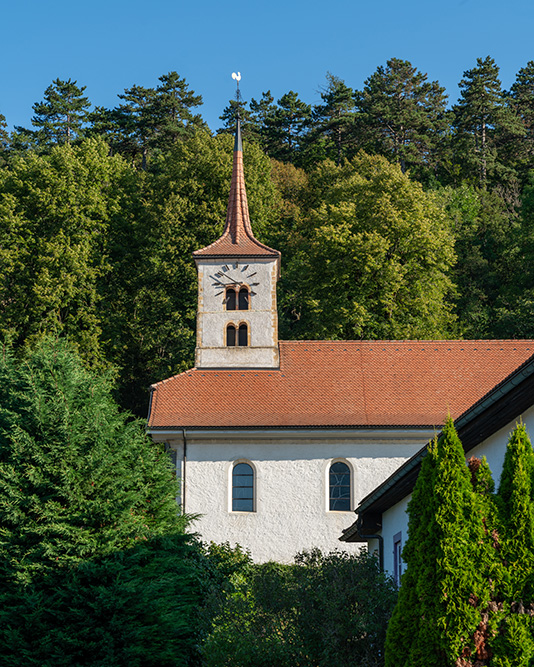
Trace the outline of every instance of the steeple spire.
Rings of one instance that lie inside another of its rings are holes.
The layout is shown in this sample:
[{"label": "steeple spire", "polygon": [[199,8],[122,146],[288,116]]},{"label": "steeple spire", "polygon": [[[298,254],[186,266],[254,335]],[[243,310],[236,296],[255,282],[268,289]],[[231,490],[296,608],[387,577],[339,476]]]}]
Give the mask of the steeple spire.
[{"label": "steeple spire", "polygon": [[[257,257],[261,256],[280,257],[279,251],[272,249],[258,241],[253,234],[250,221],[243,167],[243,157],[241,131],[241,123],[238,107],[233,157],[233,167],[225,226],[222,236],[218,240],[206,247],[193,253],[194,259],[201,256],[224,257]],[[240,101],[239,83],[240,73],[234,74],[233,78],[237,80],[237,92],[238,106]]]}]

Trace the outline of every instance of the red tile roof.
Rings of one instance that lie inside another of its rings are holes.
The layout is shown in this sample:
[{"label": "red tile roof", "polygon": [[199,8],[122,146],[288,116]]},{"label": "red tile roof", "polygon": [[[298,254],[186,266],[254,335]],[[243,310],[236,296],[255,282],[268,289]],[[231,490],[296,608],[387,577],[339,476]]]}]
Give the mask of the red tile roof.
[{"label": "red tile roof", "polygon": [[440,426],[449,411],[455,419],[534,353],[534,340],[478,341],[280,341],[280,370],[221,369],[217,370],[193,369],[154,385],[149,422],[149,429],[180,427],[295,427],[299,426],[348,427]]},{"label": "red tile roof", "polygon": [[213,243],[202,249],[193,252],[193,258],[204,257],[280,257],[280,252],[271,248],[260,242],[254,237],[251,226],[248,208],[243,168],[243,156],[241,148],[240,126],[238,121],[233,161],[233,168],[225,228],[221,237]]}]

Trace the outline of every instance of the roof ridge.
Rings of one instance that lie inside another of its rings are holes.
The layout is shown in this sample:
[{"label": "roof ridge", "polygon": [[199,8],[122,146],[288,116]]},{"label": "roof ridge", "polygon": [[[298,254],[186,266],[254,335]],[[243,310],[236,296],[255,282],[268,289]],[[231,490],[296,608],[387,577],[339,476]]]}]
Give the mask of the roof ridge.
[{"label": "roof ridge", "polygon": [[450,344],[454,343],[463,344],[472,344],[477,343],[482,344],[499,343],[534,344],[534,339],[380,339],[330,340],[324,339],[320,340],[304,339],[297,339],[295,340],[279,340],[279,344],[326,344],[330,345],[363,344],[371,343],[376,344],[414,344],[418,343],[431,344]]}]

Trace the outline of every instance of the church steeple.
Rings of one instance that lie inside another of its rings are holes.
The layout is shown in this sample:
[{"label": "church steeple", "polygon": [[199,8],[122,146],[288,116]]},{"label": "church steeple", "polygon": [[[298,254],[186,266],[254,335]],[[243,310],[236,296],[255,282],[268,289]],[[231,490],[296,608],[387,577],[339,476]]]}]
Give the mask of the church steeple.
[{"label": "church steeple", "polygon": [[276,283],[279,275],[280,253],[257,240],[252,232],[245,186],[241,132],[241,123],[238,116],[233,155],[233,167],[225,226],[221,237],[208,246],[193,253],[199,277],[196,360],[196,368],[279,368],[279,356],[277,331]]},{"label": "church steeple", "polygon": [[238,116],[236,128],[233,157],[233,166],[225,227],[220,238],[208,246],[193,253],[195,259],[204,256],[221,257],[276,257],[279,262],[280,252],[271,248],[257,240],[254,236],[251,225],[247,199],[243,166],[243,157],[241,131],[241,123]]}]

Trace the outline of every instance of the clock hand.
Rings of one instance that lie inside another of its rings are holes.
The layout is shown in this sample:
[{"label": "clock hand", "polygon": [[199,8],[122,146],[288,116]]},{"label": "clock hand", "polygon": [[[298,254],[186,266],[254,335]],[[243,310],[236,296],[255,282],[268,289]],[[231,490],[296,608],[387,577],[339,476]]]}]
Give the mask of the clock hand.
[{"label": "clock hand", "polygon": [[[241,281],[233,280],[228,276],[224,275],[226,276],[223,277],[228,278],[232,281],[229,283],[223,283],[221,284],[229,285],[236,284],[241,285],[243,284]],[[220,283],[220,278],[219,281]]]}]

